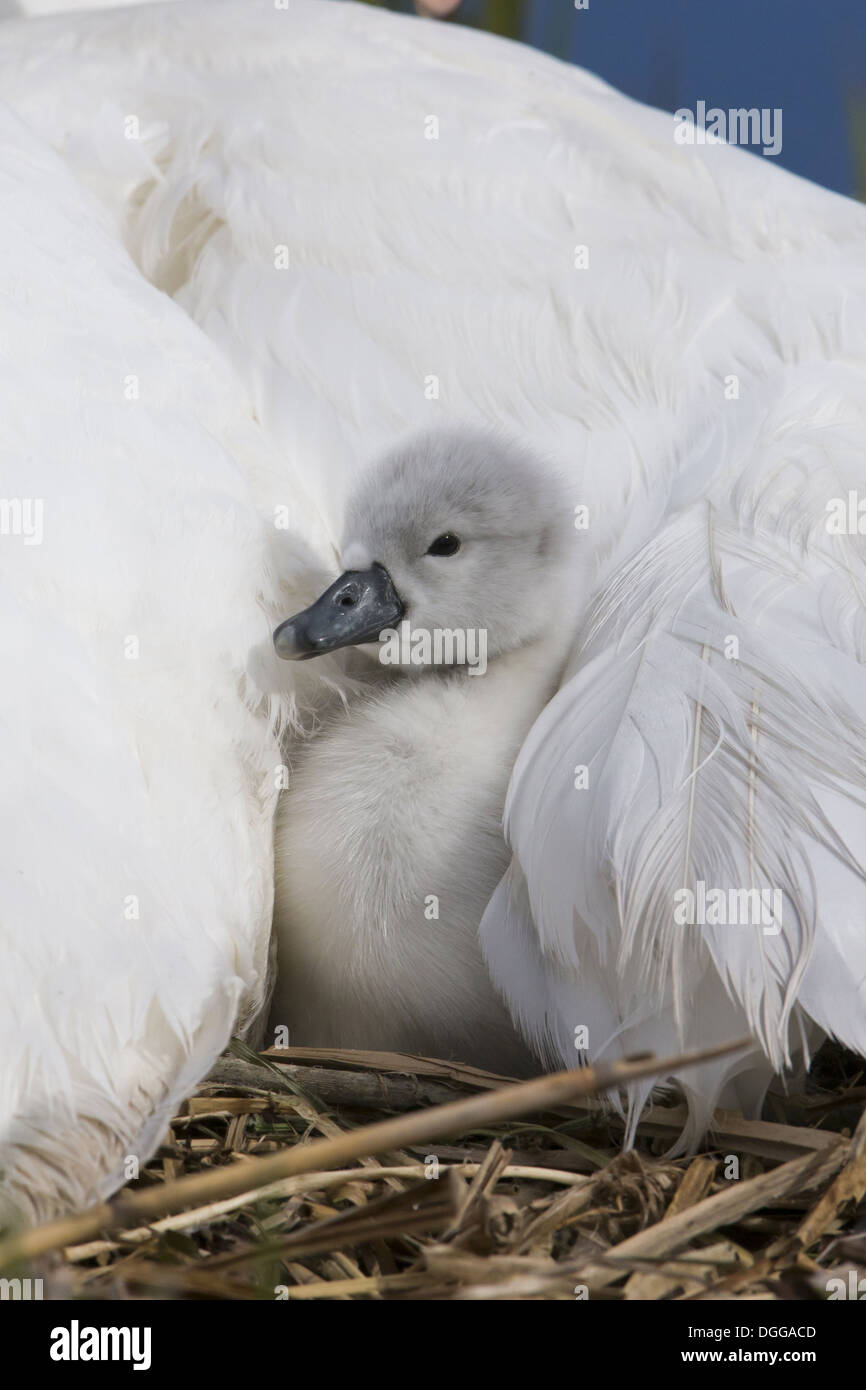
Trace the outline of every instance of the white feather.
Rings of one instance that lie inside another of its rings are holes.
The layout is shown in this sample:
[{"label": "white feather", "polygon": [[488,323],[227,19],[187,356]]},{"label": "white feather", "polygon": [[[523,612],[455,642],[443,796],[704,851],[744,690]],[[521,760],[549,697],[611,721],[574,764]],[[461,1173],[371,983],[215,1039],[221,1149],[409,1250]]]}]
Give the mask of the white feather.
[{"label": "white feather", "polygon": [[[733,148],[676,146],[671,118],[628,101],[584,73],[504,41],[355,6],[299,0],[196,0],[5,24],[0,28],[3,152],[4,495],[46,496],[45,545],[0,545],[13,679],[0,696],[5,801],[2,1133],[15,1192],[40,1211],[78,1204],[116,1183],[122,1154],[152,1150],[170,1106],[226,1041],[239,1000],[264,993],[276,724],[289,700],[298,714],[321,698],[314,675],[287,692],[266,646],[269,623],[313,595],[332,562],[346,495],[360,463],[407,430],[465,420],[497,423],[558,463],[590,517],[574,572],[584,612],[569,680],[532,732],[517,766],[509,804],[511,915],[499,890],[484,921],[490,963],[530,1035],[571,1060],[574,1024],[590,1022],[591,1049],[713,1041],[754,1025],[763,1048],[736,1083],[753,1104],[771,1068],[801,1049],[809,1020],[863,1049],[863,539],[829,540],[821,524],[826,498],[862,484],[865,210]],[[756,941],[704,930],[681,951],[664,915],[672,890],[695,872],[779,881],[791,897],[783,935]],[[726,1074],[722,1067],[689,1078],[700,1127]],[[139,663],[121,660],[117,643],[130,632],[143,638]],[[128,893],[143,903],[134,939],[121,909]],[[726,634],[740,636],[739,666],[719,655]],[[579,761],[593,770],[587,794],[572,788]],[[142,383],[134,406],[118,384],[130,374]],[[272,527],[279,507],[292,513],[290,533]]]}]

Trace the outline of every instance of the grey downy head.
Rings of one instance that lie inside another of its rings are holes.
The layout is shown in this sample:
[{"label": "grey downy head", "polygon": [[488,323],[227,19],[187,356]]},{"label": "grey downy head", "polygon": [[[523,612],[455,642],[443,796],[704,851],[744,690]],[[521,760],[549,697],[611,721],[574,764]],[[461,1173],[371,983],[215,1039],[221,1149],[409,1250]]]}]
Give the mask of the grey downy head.
[{"label": "grey downy head", "polygon": [[380,636],[408,623],[411,633],[482,632],[489,657],[517,648],[543,634],[568,606],[566,563],[574,530],[565,488],[557,474],[525,448],[492,432],[465,429],[427,433],[409,441],[384,457],[365,474],[348,500],[341,555],[345,570],[310,607],[283,622],[274,633],[275,652],[284,659],[304,660],[342,648],[377,642]]}]

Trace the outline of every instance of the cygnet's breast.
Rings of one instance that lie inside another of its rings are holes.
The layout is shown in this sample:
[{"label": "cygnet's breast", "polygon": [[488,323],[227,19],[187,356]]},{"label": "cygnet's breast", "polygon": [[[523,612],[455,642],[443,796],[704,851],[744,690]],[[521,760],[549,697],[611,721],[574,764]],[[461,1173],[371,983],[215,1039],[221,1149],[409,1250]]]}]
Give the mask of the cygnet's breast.
[{"label": "cygnet's breast", "polygon": [[534,1068],[487,976],[476,933],[487,901],[509,862],[500,824],[507,784],[519,746],[549,693],[550,676],[532,669],[516,682],[506,658],[478,677],[436,674],[403,681],[341,714],[300,752],[277,822],[275,924],[278,937],[279,973],[271,1023],[288,1025],[292,1044],[405,1050],[458,1059],[509,1073]]}]

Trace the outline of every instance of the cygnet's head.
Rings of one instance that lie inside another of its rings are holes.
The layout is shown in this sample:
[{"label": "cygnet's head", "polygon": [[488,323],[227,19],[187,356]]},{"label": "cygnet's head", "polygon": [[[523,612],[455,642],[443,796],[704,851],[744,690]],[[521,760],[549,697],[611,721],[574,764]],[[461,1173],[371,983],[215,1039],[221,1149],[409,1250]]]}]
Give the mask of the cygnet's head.
[{"label": "cygnet's head", "polygon": [[345,571],[312,606],[281,625],[273,635],[277,654],[288,659],[305,659],[346,646],[376,642],[380,633],[408,620],[411,631],[484,631],[488,658],[520,647],[546,633],[566,605],[565,565],[574,528],[564,488],[558,477],[523,447],[486,432],[464,430],[424,434],[388,455],[366,474],[348,501],[341,556]]}]

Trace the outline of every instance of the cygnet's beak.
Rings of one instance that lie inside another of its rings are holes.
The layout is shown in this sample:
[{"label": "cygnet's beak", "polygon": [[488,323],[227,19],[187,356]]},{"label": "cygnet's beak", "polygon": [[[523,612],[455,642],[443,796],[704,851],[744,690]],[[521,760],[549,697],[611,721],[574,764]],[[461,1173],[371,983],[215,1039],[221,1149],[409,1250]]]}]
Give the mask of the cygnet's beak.
[{"label": "cygnet's beak", "polygon": [[283,659],[304,660],[348,646],[377,640],[381,631],[394,625],[403,616],[404,608],[388,572],[382,565],[375,563],[369,570],[345,572],[309,607],[281,624],[274,632],[273,640],[277,655]]}]

